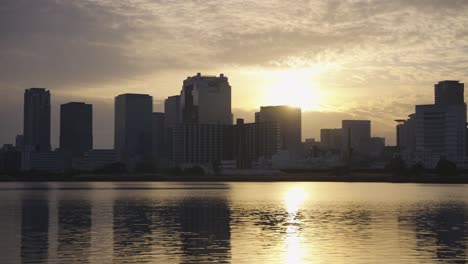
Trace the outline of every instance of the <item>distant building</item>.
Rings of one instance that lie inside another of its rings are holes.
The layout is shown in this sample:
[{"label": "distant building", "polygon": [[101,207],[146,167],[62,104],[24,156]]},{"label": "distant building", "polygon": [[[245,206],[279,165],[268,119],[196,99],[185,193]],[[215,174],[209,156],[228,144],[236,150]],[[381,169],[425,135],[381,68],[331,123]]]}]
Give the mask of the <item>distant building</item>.
[{"label": "distant building", "polygon": [[287,150],[289,153],[291,158],[294,159],[298,158],[300,156],[302,147],[301,128],[301,110],[302,109],[288,106],[261,106],[260,111],[255,114],[255,123],[278,123],[280,127],[280,132],[281,150]]},{"label": "distant building", "polygon": [[165,114],[163,113],[153,113],[152,116],[152,151],[153,157],[155,161],[161,160],[165,155]]},{"label": "distant building", "polygon": [[200,164],[211,165],[215,162],[220,162],[223,160],[232,160],[232,133],[232,126],[212,124],[191,124],[182,124],[174,129],[173,138],[173,159],[176,164]]},{"label": "distant building", "polygon": [[204,124],[232,125],[231,98],[231,86],[229,85],[228,78],[221,74],[219,76],[208,76],[197,73],[197,75],[184,80],[180,98],[181,118],[183,123]]},{"label": "distant building", "polygon": [[115,163],[118,161],[117,154],[115,150],[109,149],[94,149],[84,153],[82,157],[75,159],[74,158],[73,167],[75,170],[84,171],[93,171],[104,168],[104,167]]},{"label": "distant building", "polygon": [[460,165],[464,162],[465,155],[466,129],[466,104],[442,105],[416,105],[415,122],[415,161],[423,164],[429,168],[433,168],[441,158],[447,159]]},{"label": "distant building", "polygon": [[69,169],[71,165],[68,159],[64,153],[56,151],[50,151],[48,152],[36,152],[22,153],[25,155],[29,155],[28,159],[29,163],[23,165],[23,170],[40,172],[51,173],[62,173]]},{"label": "distant building", "polygon": [[385,138],[381,137],[371,137],[370,142],[370,156],[373,158],[382,158],[385,148]]},{"label": "distant building", "polygon": [[339,128],[334,128],[336,129],[321,129],[320,132],[320,139],[321,145],[324,149],[329,150],[341,150],[342,146],[343,130]]},{"label": "distant building", "polygon": [[243,119],[238,119],[236,124],[234,127],[234,154],[237,168],[250,168],[260,159],[270,160],[275,154],[279,152],[281,147],[280,134],[280,126],[278,122],[254,123],[249,123],[245,124]]},{"label": "distant building", "polygon": [[445,81],[441,81],[434,85],[435,97],[435,105],[464,105],[464,84],[458,81],[448,80]]},{"label": "distant building", "polygon": [[353,154],[360,155],[369,155],[369,148],[371,137],[371,120],[342,120],[342,149],[345,156],[348,151],[348,147],[351,147]]},{"label": "distant building", "polygon": [[72,102],[70,103],[62,104],[60,108],[60,151],[70,154],[73,157],[81,156],[85,152],[93,148],[92,113],[92,105],[79,102]]},{"label": "distant building", "polygon": [[25,90],[24,99],[24,122],[23,126],[24,144],[27,149],[37,151],[50,151],[51,147],[50,141],[51,125],[51,115],[50,92],[44,88],[31,88]]},{"label": "distant building", "polygon": [[115,123],[114,146],[120,161],[127,163],[127,165],[134,165],[139,162],[147,161],[151,161],[152,142],[151,144],[152,110],[152,97],[145,94],[123,94],[115,97]]},{"label": "distant building", "polygon": [[414,114],[410,115],[407,120],[397,120],[397,141],[398,153],[407,163],[412,164],[419,163],[428,168],[434,168],[440,159],[447,159],[455,163],[459,166],[464,166],[467,152],[467,131],[466,124],[467,120],[466,105],[464,102],[464,84],[457,81],[442,81],[434,85],[435,99],[435,104],[429,105],[416,105]]},{"label": "distant building", "polygon": [[22,150],[24,146],[24,136],[22,135],[17,135],[15,139],[15,146],[18,150]]},{"label": "distant building", "polygon": [[20,171],[21,167],[21,152],[15,147],[9,144],[7,144],[0,148],[0,173],[14,173]]},{"label": "distant building", "polygon": [[173,147],[172,148],[173,132],[174,128],[178,126],[181,122],[180,96],[178,95],[176,96],[172,96],[168,97],[165,101],[164,108],[164,113],[165,117],[164,119],[165,133],[165,137],[164,154],[169,160],[173,159],[172,151]]}]

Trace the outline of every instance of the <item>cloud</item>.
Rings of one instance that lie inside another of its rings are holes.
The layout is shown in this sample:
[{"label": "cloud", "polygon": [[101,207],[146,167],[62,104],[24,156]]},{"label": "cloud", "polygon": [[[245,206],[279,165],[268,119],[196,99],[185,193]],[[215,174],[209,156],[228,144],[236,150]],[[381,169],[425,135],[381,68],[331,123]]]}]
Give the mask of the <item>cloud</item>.
[{"label": "cloud", "polygon": [[[182,80],[187,76],[200,72],[226,73],[230,78],[236,100],[235,111],[243,115],[258,107],[252,100],[244,99],[261,90],[267,92],[267,87],[258,88],[262,83],[261,77],[240,81],[243,76],[241,72],[245,68],[283,70],[332,65],[314,79],[329,96],[323,103],[324,109],[314,115],[304,114],[306,124],[304,134],[316,135],[317,128],[328,123],[317,116],[326,116],[325,111],[331,112],[334,117],[344,116],[365,117],[375,120],[378,132],[391,136],[392,119],[403,117],[410,113],[414,104],[432,101],[432,84],[443,79],[468,80],[468,61],[465,57],[468,50],[468,2],[463,0],[335,0],[329,1],[303,0],[291,2],[276,0],[249,1],[237,0],[218,1],[178,0],[80,0],[2,0],[0,6],[0,107],[0,112],[21,112],[23,89],[34,86],[47,87],[53,90],[53,98],[73,99],[82,98],[94,102],[96,111],[102,109],[102,119],[109,118],[112,112],[104,102],[119,93],[128,91],[150,93],[158,100],[179,92]],[[0,132],[0,141],[10,141],[21,127],[21,121],[12,121],[10,116],[0,113],[1,123],[7,121],[15,124]],[[102,135],[110,133],[103,129]]]}]

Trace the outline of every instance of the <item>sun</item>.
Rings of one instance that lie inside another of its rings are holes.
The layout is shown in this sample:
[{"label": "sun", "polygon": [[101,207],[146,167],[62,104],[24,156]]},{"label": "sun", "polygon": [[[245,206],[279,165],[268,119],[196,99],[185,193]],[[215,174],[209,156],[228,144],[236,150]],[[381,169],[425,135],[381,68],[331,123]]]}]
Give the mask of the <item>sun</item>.
[{"label": "sun", "polygon": [[321,110],[324,99],[324,95],[319,84],[314,80],[317,75],[321,73],[324,69],[318,67],[313,68],[297,69],[265,70],[256,71],[256,74],[262,77],[261,87],[259,87],[262,91],[258,100],[259,105],[263,106],[272,105],[287,105],[295,107],[299,107],[303,110]]}]

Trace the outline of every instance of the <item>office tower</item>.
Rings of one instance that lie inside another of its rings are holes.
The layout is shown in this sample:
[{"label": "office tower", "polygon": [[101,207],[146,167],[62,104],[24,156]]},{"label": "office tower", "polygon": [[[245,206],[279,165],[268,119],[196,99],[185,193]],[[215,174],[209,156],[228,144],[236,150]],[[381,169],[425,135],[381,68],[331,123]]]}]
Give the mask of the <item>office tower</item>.
[{"label": "office tower", "polygon": [[409,163],[411,163],[415,149],[416,144],[415,133],[416,126],[415,125],[415,114],[408,115],[408,119],[396,120],[398,123],[396,128],[397,132],[396,141],[397,139],[397,153],[401,158]]},{"label": "office tower", "polygon": [[173,155],[172,151],[173,147],[173,132],[174,128],[178,126],[181,122],[180,96],[172,96],[168,97],[165,101],[164,108],[165,120],[164,118],[165,133],[164,156],[168,158],[168,160],[173,160]]},{"label": "office tower", "polygon": [[449,80],[441,81],[437,84],[434,85],[435,97],[435,105],[464,105],[464,84],[457,81]]},{"label": "office tower", "polygon": [[348,153],[350,147],[354,154],[361,155],[365,155],[369,154],[369,150],[371,135],[371,120],[342,120],[342,148],[344,155]]},{"label": "office tower", "polygon": [[257,112],[255,117],[256,123],[278,123],[280,127],[281,150],[288,150],[292,158],[298,158],[301,152],[302,147],[301,140],[301,110],[302,109],[288,106],[262,106],[259,112]]},{"label": "office tower", "polygon": [[433,168],[441,158],[447,159],[458,164],[462,164],[465,156],[466,128],[466,104],[441,105],[436,104],[434,105],[417,105],[415,116],[415,150],[416,154],[415,159],[425,165],[426,167]]},{"label": "office tower", "polygon": [[466,124],[467,120],[466,111],[466,105],[464,102],[464,84],[457,81],[442,81],[435,85],[435,104],[427,105],[416,105],[414,114],[411,114],[407,120],[397,120],[397,142],[399,150],[403,159],[410,164],[420,163],[427,168],[434,168],[440,159],[447,159],[459,165],[463,165],[466,153],[467,135],[467,131]]},{"label": "office tower", "polygon": [[157,112],[152,114],[152,151],[154,160],[157,161],[164,157],[165,147],[165,114],[163,113],[157,113]]},{"label": "office tower", "polygon": [[229,85],[228,78],[221,73],[219,77],[215,76],[208,76],[197,73],[197,75],[192,77],[188,77],[183,83],[180,100],[182,122],[186,123],[205,124],[209,124],[232,125],[231,98],[231,86]]},{"label": "office tower", "polygon": [[123,94],[115,97],[115,123],[114,146],[120,161],[127,163],[127,165],[134,165],[139,162],[148,161],[151,159],[151,151],[152,147],[151,138],[152,137],[151,133],[152,105],[152,97],[145,94]]},{"label": "office tower", "polygon": [[178,96],[172,96],[168,97],[165,101],[164,108],[164,112],[165,116],[164,123],[166,128],[173,128],[177,126],[181,122],[180,113],[180,96],[176,95]]},{"label": "office tower", "polygon": [[60,151],[72,155],[72,157],[77,157],[90,150],[93,148],[92,121],[92,105],[81,102],[72,102],[70,103],[62,104],[60,108]]},{"label": "office tower", "polygon": [[342,146],[342,129],[336,128],[334,129],[321,129],[320,132],[320,138],[321,146],[328,150],[341,150]]},{"label": "office tower", "polygon": [[50,151],[51,147],[50,143],[51,121],[51,115],[50,92],[44,88],[31,88],[25,90],[24,99],[24,125],[23,127],[24,143],[26,150],[41,151]]}]

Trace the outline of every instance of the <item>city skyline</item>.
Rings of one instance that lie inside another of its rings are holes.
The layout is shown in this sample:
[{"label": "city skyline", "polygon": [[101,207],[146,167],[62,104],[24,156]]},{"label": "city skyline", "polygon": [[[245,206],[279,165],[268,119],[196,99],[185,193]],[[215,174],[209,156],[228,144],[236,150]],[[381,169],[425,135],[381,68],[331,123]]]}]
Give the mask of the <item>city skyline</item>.
[{"label": "city skyline", "polygon": [[[405,118],[406,113],[413,111],[413,105],[432,102],[432,84],[439,80],[452,79],[467,80],[466,63],[461,59],[468,43],[465,36],[467,4],[462,1],[397,1],[387,2],[371,1],[301,2],[292,7],[279,1],[259,1],[247,4],[231,1],[221,4],[208,1],[201,4],[188,1],[176,1],[169,3],[142,1],[136,3],[125,1],[56,1],[38,0],[24,5],[19,1],[6,1],[0,13],[2,40],[0,55],[5,63],[0,72],[0,119],[10,125],[1,129],[0,142],[12,142],[22,123],[9,113],[21,113],[21,90],[30,87],[45,87],[55,92],[52,104],[53,146],[58,146],[57,133],[58,105],[71,101],[84,101],[94,105],[96,114],[94,128],[96,147],[111,147],[110,134],[113,97],[124,92],[151,94],[155,99],[155,111],[162,111],[162,99],[180,91],[180,80],[195,72],[224,73],[230,77],[234,118],[241,117],[248,119],[258,106],[290,104],[304,108],[303,137],[319,137],[319,123],[326,123],[320,127],[337,127],[342,119],[372,119],[376,134],[385,136],[390,144],[394,143],[393,118]],[[195,14],[203,13],[203,19]]]}]

